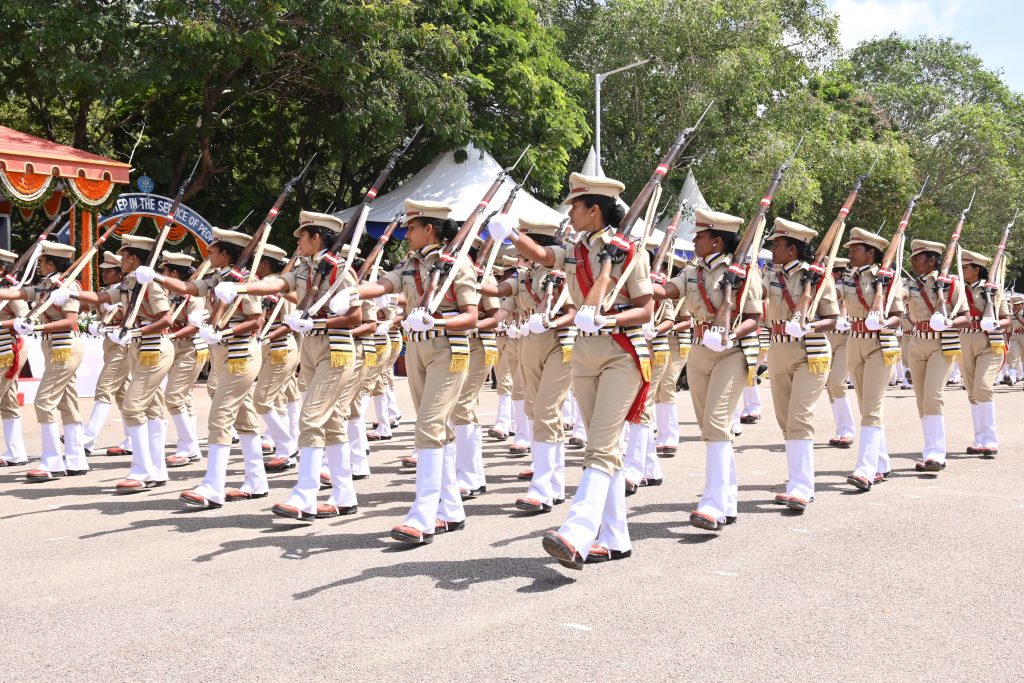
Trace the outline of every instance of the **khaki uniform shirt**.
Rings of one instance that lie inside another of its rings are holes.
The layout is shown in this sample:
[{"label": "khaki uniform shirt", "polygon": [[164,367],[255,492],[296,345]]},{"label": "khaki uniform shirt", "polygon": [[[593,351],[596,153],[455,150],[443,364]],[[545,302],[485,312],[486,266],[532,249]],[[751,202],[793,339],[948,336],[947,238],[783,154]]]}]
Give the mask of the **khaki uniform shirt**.
[{"label": "khaki uniform shirt", "polygon": [[[201,297],[205,299],[206,308],[212,312],[218,308],[219,300],[213,295],[213,291],[218,284],[223,281],[236,282],[229,276],[231,268],[225,268],[218,271],[209,272],[202,278],[194,282]],[[261,305],[254,297],[247,295],[240,295],[241,302],[232,315],[230,322],[235,323],[244,321],[247,317],[261,313]],[[217,321],[208,321],[212,324]]]},{"label": "khaki uniform shirt", "polygon": [[[158,282],[151,282],[146,286],[135,322],[135,327],[142,327],[152,322],[170,310],[170,303],[165,289]],[[111,301],[121,301],[123,311],[130,312],[132,292],[136,285],[136,280],[133,273],[128,273],[117,287],[117,298]]]},{"label": "khaki uniform shirt", "polygon": [[[967,300],[973,304],[973,308],[977,311],[977,316],[972,312],[971,317],[977,320],[984,316],[986,308],[985,280],[979,280],[971,285],[967,285]],[[1009,310],[1003,293],[1001,289],[996,289],[993,305],[994,316],[997,320],[1001,318],[1009,315]]]},{"label": "khaki uniform shirt", "polygon": [[[422,293],[421,288],[428,286],[430,275],[430,268],[436,261],[444,246],[438,244],[429,246],[411,253],[392,270],[382,276],[379,281],[387,281],[392,284],[394,293],[403,293],[406,301],[406,313],[410,313],[418,306]],[[477,306],[480,302],[480,296],[475,268],[466,260],[460,264],[459,269],[451,285],[438,306],[437,313],[457,313],[462,306]]]},{"label": "khaki uniform shirt", "polygon": [[[763,282],[764,290],[767,294],[766,318],[768,322],[784,322],[790,320],[795,312],[790,306],[783,289],[783,283],[778,280],[781,273],[790,300],[797,305],[804,289],[803,279],[810,265],[802,261],[794,261],[782,266],[776,266],[764,274]],[[820,285],[821,294],[814,317],[818,319],[825,317],[838,316],[839,310],[834,281],[829,277],[824,277]],[[816,295],[812,286],[811,293],[812,299]]]},{"label": "khaki uniform shirt", "polygon": [[[691,317],[696,323],[709,324],[714,321],[715,313],[709,310],[699,289],[699,271],[703,272],[704,288],[709,301],[716,310],[722,305],[724,295],[719,285],[732,261],[731,255],[719,253],[706,258],[699,258],[696,264],[688,266],[669,281],[678,289],[683,300],[679,312],[680,318]],[[757,316],[762,314],[762,281],[753,263],[746,279],[747,292],[741,314]]]},{"label": "khaki uniform shirt", "polygon": [[[650,278],[650,266],[648,253],[642,249],[637,249],[632,258],[636,262],[627,277],[626,284],[621,288],[612,306],[630,306],[633,300],[648,295],[653,295],[653,288]],[[555,255],[554,269],[566,271],[566,285],[569,289],[569,298],[577,308],[583,305],[586,297],[580,287],[577,276],[577,269],[584,267],[576,261],[576,247],[548,247]],[[600,257],[602,249],[611,241],[615,233],[610,227],[602,230],[587,234],[583,238],[582,243],[594,279],[598,278],[601,268]],[[614,288],[622,275],[626,262],[624,258],[621,262],[612,264],[611,276]]]},{"label": "khaki uniform shirt", "polygon": [[[50,292],[55,288],[51,279],[57,275],[53,275],[36,285],[27,286],[22,289],[32,307],[39,305],[48,298]],[[80,309],[80,302],[75,298],[70,298],[63,307],[59,307],[55,304],[51,304],[43,313],[40,322],[44,324],[64,319],[65,313],[70,312],[78,313]],[[74,293],[81,292],[81,284],[77,282],[65,283],[64,287]]]},{"label": "khaki uniform shirt", "polygon": [[[903,285],[907,295],[907,314],[912,323],[927,322],[935,311],[941,312],[942,308],[939,296],[935,291],[935,283],[939,271],[934,271],[921,278],[906,279]],[[951,284],[948,292],[944,296],[947,302],[947,310],[950,317],[955,317],[956,314],[965,312],[967,307],[963,287],[963,283],[959,280],[954,280]]]},{"label": "khaki uniform shirt", "polygon": [[[869,313],[875,293],[875,279],[880,266],[876,264],[872,264],[852,269],[844,280],[841,288],[842,298],[846,305],[848,314],[851,319],[865,319]],[[887,313],[888,316],[901,314],[904,309],[903,301],[898,290]],[[900,288],[900,282],[893,282],[891,287]],[[857,286],[859,282],[860,288],[860,295],[858,295]]]}]

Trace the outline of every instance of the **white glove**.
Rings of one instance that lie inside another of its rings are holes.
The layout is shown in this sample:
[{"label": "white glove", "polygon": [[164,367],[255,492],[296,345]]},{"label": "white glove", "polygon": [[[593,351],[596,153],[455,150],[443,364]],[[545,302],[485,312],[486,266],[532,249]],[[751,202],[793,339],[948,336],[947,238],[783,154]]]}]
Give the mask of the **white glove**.
[{"label": "white glove", "polygon": [[408,318],[409,329],[418,332],[426,332],[434,328],[436,324],[434,319],[424,308],[418,308],[411,312]]},{"label": "white glove", "polygon": [[875,311],[868,314],[865,320],[865,327],[871,331],[878,331],[882,329],[883,325],[879,315]]},{"label": "white glove", "polygon": [[221,343],[224,333],[215,329],[213,326],[205,325],[199,329],[199,337],[210,346],[214,346]]},{"label": "white glove", "polygon": [[215,296],[223,303],[229,305],[233,303],[238,296],[238,284],[231,282],[221,282],[215,286],[214,291]]},{"label": "white glove", "polygon": [[141,284],[147,284],[153,282],[156,277],[156,273],[153,268],[145,265],[141,265],[133,273],[137,282]]},{"label": "white glove", "polygon": [[800,322],[796,320],[789,320],[785,325],[784,330],[786,334],[795,338],[800,339],[804,337],[809,330]]},{"label": "white glove", "polygon": [[642,325],[642,329],[645,339],[649,341],[653,340],[657,335],[657,331],[656,327],[652,321],[648,321]]},{"label": "white glove", "polygon": [[28,336],[34,334],[36,330],[34,325],[30,323],[24,318],[16,318],[13,323],[13,328],[20,336]]},{"label": "white glove", "polygon": [[202,327],[205,323],[208,317],[209,313],[205,310],[195,311],[187,316],[189,325],[197,327]]},{"label": "white glove", "polygon": [[723,343],[722,337],[722,333],[709,329],[704,332],[702,339],[703,346],[715,352],[722,352],[732,347],[731,339],[728,343]]},{"label": "white glove", "polygon": [[115,310],[118,306],[117,304],[101,303],[100,305],[100,309],[103,313],[108,314]]},{"label": "white glove", "polygon": [[520,338],[525,338],[530,335],[531,331],[528,324],[528,321],[527,321],[520,325],[519,330]]},{"label": "white glove", "polygon": [[929,319],[929,325],[932,330],[937,332],[941,332],[949,329],[949,323],[947,319],[940,311],[936,311]]},{"label": "white glove", "polygon": [[516,221],[506,214],[499,213],[490,220],[487,226],[488,233],[494,242],[499,244],[505,241],[512,233],[516,226]]},{"label": "white glove", "polygon": [[388,319],[388,320],[379,321],[377,325],[376,332],[376,336],[387,336],[389,331],[393,324],[393,320]]},{"label": "white glove", "polygon": [[132,340],[132,329],[125,329],[122,334],[122,329],[114,327],[107,331],[107,337],[113,342],[121,346],[125,346]]},{"label": "white glove", "polygon": [[391,305],[390,296],[387,294],[385,294],[380,296],[373,299],[374,304],[380,309],[384,309]]},{"label": "white glove", "polygon": [[999,328],[998,321],[993,317],[983,317],[980,322],[981,329],[987,332],[996,332]]},{"label": "white glove", "polygon": [[293,311],[283,316],[284,323],[293,331],[300,334],[305,334],[312,330],[314,326],[314,321],[310,318],[302,315],[301,311]]},{"label": "white glove", "polygon": [[612,322],[612,318],[598,313],[595,307],[591,306],[582,306],[577,312],[575,319],[576,326],[581,330],[587,333],[595,333]]},{"label": "white glove", "polygon": [[538,313],[534,313],[529,318],[527,322],[527,326],[530,331],[535,334],[542,334],[551,328],[550,320],[549,322],[546,317]]},{"label": "white glove", "polygon": [[106,328],[100,321],[94,321],[89,324],[87,329],[89,334],[94,337],[101,338],[104,336]]},{"label": "white glove", "polygon": [[508,338],[513,339],[519,339],[521,336],[518,326],[513,322],[508,326],[506,335],[507,334]]},{"label": "white glove", "polygon": [[346,315],[352,307],[354,303],[359,301],[359,297],[354,287],[347,287],[340,290],[329,300],[328,305],[329,310],[335,315],[340,316]]},{"label": "white glove", "polygon": [[495,326],[495,332],[502,333],[507,333],[508,329],[508,326],[504,319]]},{"label": "white glove", "polygon": [[71,292],[68,288],[62,287],[58,287],[50,292],[49,299],[55,306],[62,308],[71,298]]},{"label": "white glove", "polygon": [[850,321],[848,317],[844,316],[841,316],[836,319],[835,330],[837,332],[846,332],[850,331],[851,327]]}]

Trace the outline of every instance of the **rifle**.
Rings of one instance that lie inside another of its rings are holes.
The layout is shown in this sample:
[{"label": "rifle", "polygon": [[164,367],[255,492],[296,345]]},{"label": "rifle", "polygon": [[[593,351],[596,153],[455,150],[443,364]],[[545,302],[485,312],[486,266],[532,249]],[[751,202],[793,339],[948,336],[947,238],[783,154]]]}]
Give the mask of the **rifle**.
[{"label": "rifle", "polygon": [[834,246],[841,238],[845,225],[845,221],[854,203],[863,184],[872,172],[878,160],[877,156],[868,171],[857,178],[850,190],[838,214],[818,246],[814,259],[803,278],[803,288],[792,320],[798,324],[814,316],[822,290],[817,286],[826,273],[830,272],[835,252]]},{"label": "rifle", "polygon": [[[153,268],[157,263],[160,252],[173,224],[176,212],[181,203],[185,190],[192,180],[202,158],[200,155],[188,177],[180,186],[165,219],[151,255],[149,267]],[[136,282],[130,295],[120,330],[120,336],[124,336],[134,322],[140,308],[147,285]]]},{"label": "rifle", "polygon": [[[207,257],[200,265],[189,278],[188,281],[193,282],[197,281],[203,277],[209,268],[210,262]],[[173,311],[171,317],[171,324],[179,317],[185,308],[190,295],[186,295]]]},{"label": "rifle", "polygon": [[989,270],[989,277],[986,281],[985,286],[986,305],[984,317],[995,317],[994,307],[995,293],[1002,285],[1000,272],[1005,266],[1005,249],[1010,231],[1013,227],[1019,211],[1017,208],[1012,219],[1005,227]]},{"label": "rifle", "polygon": [[652,275],[660,273],[660,270],[666,259],[674,243],[676,233],[684,211],[692,196],[694,190],[692,189],[687,198],[681,201],[669,224],[666,226],[664,238],[657,251],[651,269]]},{"label": "rifle", "polygon": [[[346,243],[352,246],[343,273],[350,267],[356,253],[359,239],[368,214],[370,205],[390,175],[400,158],[406,154],[422,129],[422,123],[415,130],[402,147],[391,154],[384,168],[361,202],[354,214],[355,220],[349,220],[326,251],[313,273],[311,281],[298,305],[297,311],[306,316],[313,314],[330,299],[333,289],[317,301],[316,296],[325,278],[328,278],[339,262],[338,254]],[[344,281],[344,276],[337,279],[338,286]],[[315,300],[317,305],[313,306]]]},{"label": "rifle", "polygon": [[912,197],[894,234],[883,257],[875,282],[876,288],[870,312],[876,313],[880,318],[883,314],[883,302],[886,287],[892,280],[894,273],[890,268],[900,247],[900,243],[917,202],[921,199],[929,179],[927,176],[918,193]]},{"label": "rifle", "polygon": [[[293,190],[295,185],[300,181],[317,155],[315,152],[297,176],[293,177],[286,182],[280,194],[257,230],[238,256],[229,272],[230,276],[238,282],[242,282],[246,277],[243,273],[242,269],[251,257],[252,261],[249,278],[254,278],[256,269],[262,256],[273,223],[276,219],[284,203]],[[208,320],[219,330],[223,329],[242,301],[239,296],[225,311],[225,303],[218,301]]]},{"label": "rifle", "polygon": [[[56,287],[62,287],[66,282],[73,281],[89,262],[99,249],[128,216],[126,215],[121,217],[97,239],[89,249],[73,262],[71,266],[61,275],[53,280]],[[27,314],[26,319],[35,319],[50,307],[52,301],[48,298]]]},{"label": "rifle", "polygon": [[[735,301],[735,289],[739,281],[745,279],[748,273],[752,257],[756,258],[761,240],[756,238],[763,231],[766,213],[783,179],[785,173],[794,161],[803,141],[802,137],[789,159],[776,169],[769,184],[736,248],[732,265],[728,268],[721,281],[720,286],[724,295],[710,330],[721,334],[723,343],[728,344],[728,332],[732,327],[733,311],[742,306],[742,302]],[[736,315],[737,321],[743,316]]]},{"label": "rifle", "polygon": [[[477,255],[477,268],[479,272],[481,281],[490,271],[501,249],[501,243],[496,244],[489,234]],[[535,167],[535,163],[520,182],[514,185],[508,197],[500,209],[492,212],[485,220],[479,231],[481,232],[486,229],[493,217],[498,214],[507,215],[511,210],[514,201],[519,189],[523,186]]]},{"label": "rifle", "polygon": [[[19,282],[18,278],[24,270],[31,268],[41,252],[41,245],[66,214],[77,205],[77,201],[72,201],[67,208],[56,216],[39,235],[31,246],[22,253],[0,279],[1,286],[20,286],[24,282]],[[3,300],[0,304],[0,311],[8,304],[10,300]]]},{"label": "rifle", "polygon": [[369,275],[372,269],[400,223],[404,215],[404,210],[399,210],[383,232],[381,236],[374,245],[357,274],[357,280],[360,282],[364,281]]},{"label": "rifle", "polygon": [[[499,172],[496,178],[474,210],[463,224],[456,236],[449,242],[430,268],[429,277],[417,307],[431,313],[435,311],[456,276],[460,264],[466,256],[479,230],[480,218],[501,186],[525,155],[531,146],[527,146],[515,163]],[[445,279],[442,284],[441,280],[443,275]]]},{"label": "rifle", "polygon": [[975,190],[967,207],[963,209],[944,253],[940,268],[939,274],[934,283],[934,292],[938,297],[941,307],[941,312],[945,318],[949,315],[947,299],[947,295],[953,279],[949,274],[960,239],[967,215],[971,208],[976,195]]},{"label": "rifle", "polygon": [[595,308],[602,307],[611,284],[611,273],[613,262],[622,258],[629,247],[629,235],[633,227],[645,211],[648,204],[678,156],[690,142],[695,132],[716,100],[712,100],[694,125],[681,131],[656,168],[654,172],[637,197],[619,226],[613,239],[600,255],[600,270],[583,304]]}]

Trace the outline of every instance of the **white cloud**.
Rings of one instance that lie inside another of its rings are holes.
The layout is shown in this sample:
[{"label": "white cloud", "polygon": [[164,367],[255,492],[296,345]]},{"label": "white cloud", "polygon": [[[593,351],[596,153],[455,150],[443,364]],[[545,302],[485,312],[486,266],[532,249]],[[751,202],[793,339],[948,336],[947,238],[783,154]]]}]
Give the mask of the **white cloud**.
[{"label": "white cloud", "polygon": [[830,4],[833,11],[840,16],[840,38],[844,48],[849,49],[864,40],[897,32],[911,37],[923,34],[932,35],[940,34],[949,35],[953,33],[956,18],[962,8],[962,0],[832,0]]}]

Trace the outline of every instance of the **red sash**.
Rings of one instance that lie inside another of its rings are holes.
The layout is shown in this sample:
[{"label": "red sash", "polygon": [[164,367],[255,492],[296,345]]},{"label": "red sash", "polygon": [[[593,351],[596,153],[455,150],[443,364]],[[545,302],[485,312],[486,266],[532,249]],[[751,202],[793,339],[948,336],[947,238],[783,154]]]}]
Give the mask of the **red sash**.
[{"label": "red sash", "polygon": [[969,311],[972,317],[979,318],[983,316],[983,312],[976,308],[973,295],[971,286],[966,286],[965,289],[966,298],[967,298],[969,306]]},{"label": "red sash", "polygon": [[[633,424],[641,422],[651,382],[644,380],[638,355],[632,343],[626,334],[621,332],[610,335],[615,341],[633,360],[641,374],[640,388],[625,419]],[[594,278],[589,261],[589,250],[580,242],[575,249],[575,255],[577,262],[576,275],[577,283],[584,297],[588,295],[594,283]],[[635,252],[635,246],[631,243],[622,267],[627,265],[633,257]]]},{"label": "red sash", "polygon": [[[919,291],[920,291],[922,298],[930,314],[934,314],[936,309],[935,308],[927,294],[924,280],[919,281],[920,287]],[[947,303],[951,305],[953,301],[953,289],[955,285],[955,280],[950,282],[950,286],[947,301]]]},{"label": "red sash", "polygon": [[20,357],[24,342],[22,337],[19,336],[11,330],[12,343],[11,343],[13,358],[12,364],[9,369],[5,372],[5,378],[11,380],[16,377],[20,366]]}]

